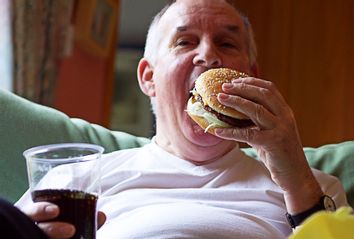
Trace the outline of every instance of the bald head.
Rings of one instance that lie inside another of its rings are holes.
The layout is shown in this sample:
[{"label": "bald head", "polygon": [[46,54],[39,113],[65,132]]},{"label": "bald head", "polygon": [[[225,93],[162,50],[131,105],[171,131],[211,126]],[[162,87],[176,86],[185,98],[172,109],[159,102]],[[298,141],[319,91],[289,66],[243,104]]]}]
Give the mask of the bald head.
[{"label": "bald head", "polygon": [[[154,65],[156,63],[157,57],[156,51],[159,47],[161,39],[163,36],[161,33],[161,29],[159,28],[161,19],[163,19],[164,16],[174,4],[179,4],[191,0],[174,0],[169,2],[153,19],[152,23],[150,25],[147,36],[146,40],[144,56],[147,59]],[[216,0],[208,1],[200,0],[205,2],[202,4],[213,6],[211,5],[217,2],[224,3],[230,5],[230,9],[235,12],[235,14],[239,16],[242,20],[244,26],[245,32],[245,39],[247,47],[250,62],[251,66],[256,65],[257,51],[253,32],[252,27],[247,17],[240,13],[234,4],[234,1],[230,0]],[[193,1],[198,3],[198,0]]]}]

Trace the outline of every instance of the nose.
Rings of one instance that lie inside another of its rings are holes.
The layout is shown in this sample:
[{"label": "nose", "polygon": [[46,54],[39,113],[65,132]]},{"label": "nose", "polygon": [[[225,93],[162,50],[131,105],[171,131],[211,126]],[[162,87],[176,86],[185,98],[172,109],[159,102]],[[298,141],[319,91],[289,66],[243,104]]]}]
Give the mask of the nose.
[{"label": "nose", "polygon": [[193,61],[194,65],[201,66],[209,68],[214,68],[219,67],[222,65],[222,61],[217,51],[213,45],[207,42],[202,42],[197,49],[197,52],[193,59]]}]

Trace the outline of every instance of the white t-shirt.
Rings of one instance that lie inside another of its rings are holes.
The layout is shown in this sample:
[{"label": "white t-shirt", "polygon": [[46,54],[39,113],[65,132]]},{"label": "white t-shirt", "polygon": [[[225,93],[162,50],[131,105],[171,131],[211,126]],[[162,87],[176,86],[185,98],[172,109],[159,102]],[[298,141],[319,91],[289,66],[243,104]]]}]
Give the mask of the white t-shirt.
[{"label": "white t-shirt", "polygon": [[[291,229],[286,220],[285,215],[286,211],[282,191],[271,179],[268,171],[261,162],[247,156],[240,150],[236,148],[219,160],[207,165],[197,166],[192,163],[177,157],[163,150],[153,142],[141,148],[123,150],[104,155],[102,159],[102,193],[98,202],[98,209],[107,214],[107,221],[97,233],[97,239],[120,238],[220,238],[285,238],[290,234]],[[325,193],[333,197],[339,207],[347,205],[344,190],[338,180],[317,170],[313,170],[316,177]],[[28,191],[16,205],[22,208],[32,203]]]}]

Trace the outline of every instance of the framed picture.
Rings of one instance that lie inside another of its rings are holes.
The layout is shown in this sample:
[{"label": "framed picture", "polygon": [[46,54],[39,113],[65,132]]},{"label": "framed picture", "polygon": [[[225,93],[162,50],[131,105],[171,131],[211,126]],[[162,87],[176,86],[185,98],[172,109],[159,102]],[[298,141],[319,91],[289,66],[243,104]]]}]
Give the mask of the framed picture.
[{"label": "framed picture", "polygon": [[109,54],[110,48],[116,39],[118,19],[118,14],[120,6],[120,0],[78,0],[75,12],[74,23],[75,29],[74,29],[76,41],[89,52],[100,57],[107,57]]}]

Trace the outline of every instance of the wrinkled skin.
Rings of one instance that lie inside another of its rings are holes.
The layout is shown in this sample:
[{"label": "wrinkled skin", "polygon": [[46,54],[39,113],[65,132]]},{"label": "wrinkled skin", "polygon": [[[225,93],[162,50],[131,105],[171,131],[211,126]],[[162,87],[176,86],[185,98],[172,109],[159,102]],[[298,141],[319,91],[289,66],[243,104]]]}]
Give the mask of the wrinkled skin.
[{"label": "wrinkled skin", "polygon": [[235,141],[226,141],[206,133],[192,121],[185,111],[189,93],[192,88],[197,77],[203,72],[211,68],[224,67],[233,68],[250,74],[250,66],[246,44],[244,25],[240,17],[230,5],[213,1],[181,1],[182,3],[174,4],[165,14],[160,21],[158,33],[164,36],[160,39],[157,60],[155,64],[144,58],[139,64],[140,84],[143,90],[148,96],[156,98],[157,105],[157,130],[156,139],[158,144],[170,152],[185,159],[199,163],[206,163],[212,161],[226,153],[235,146]]}]

